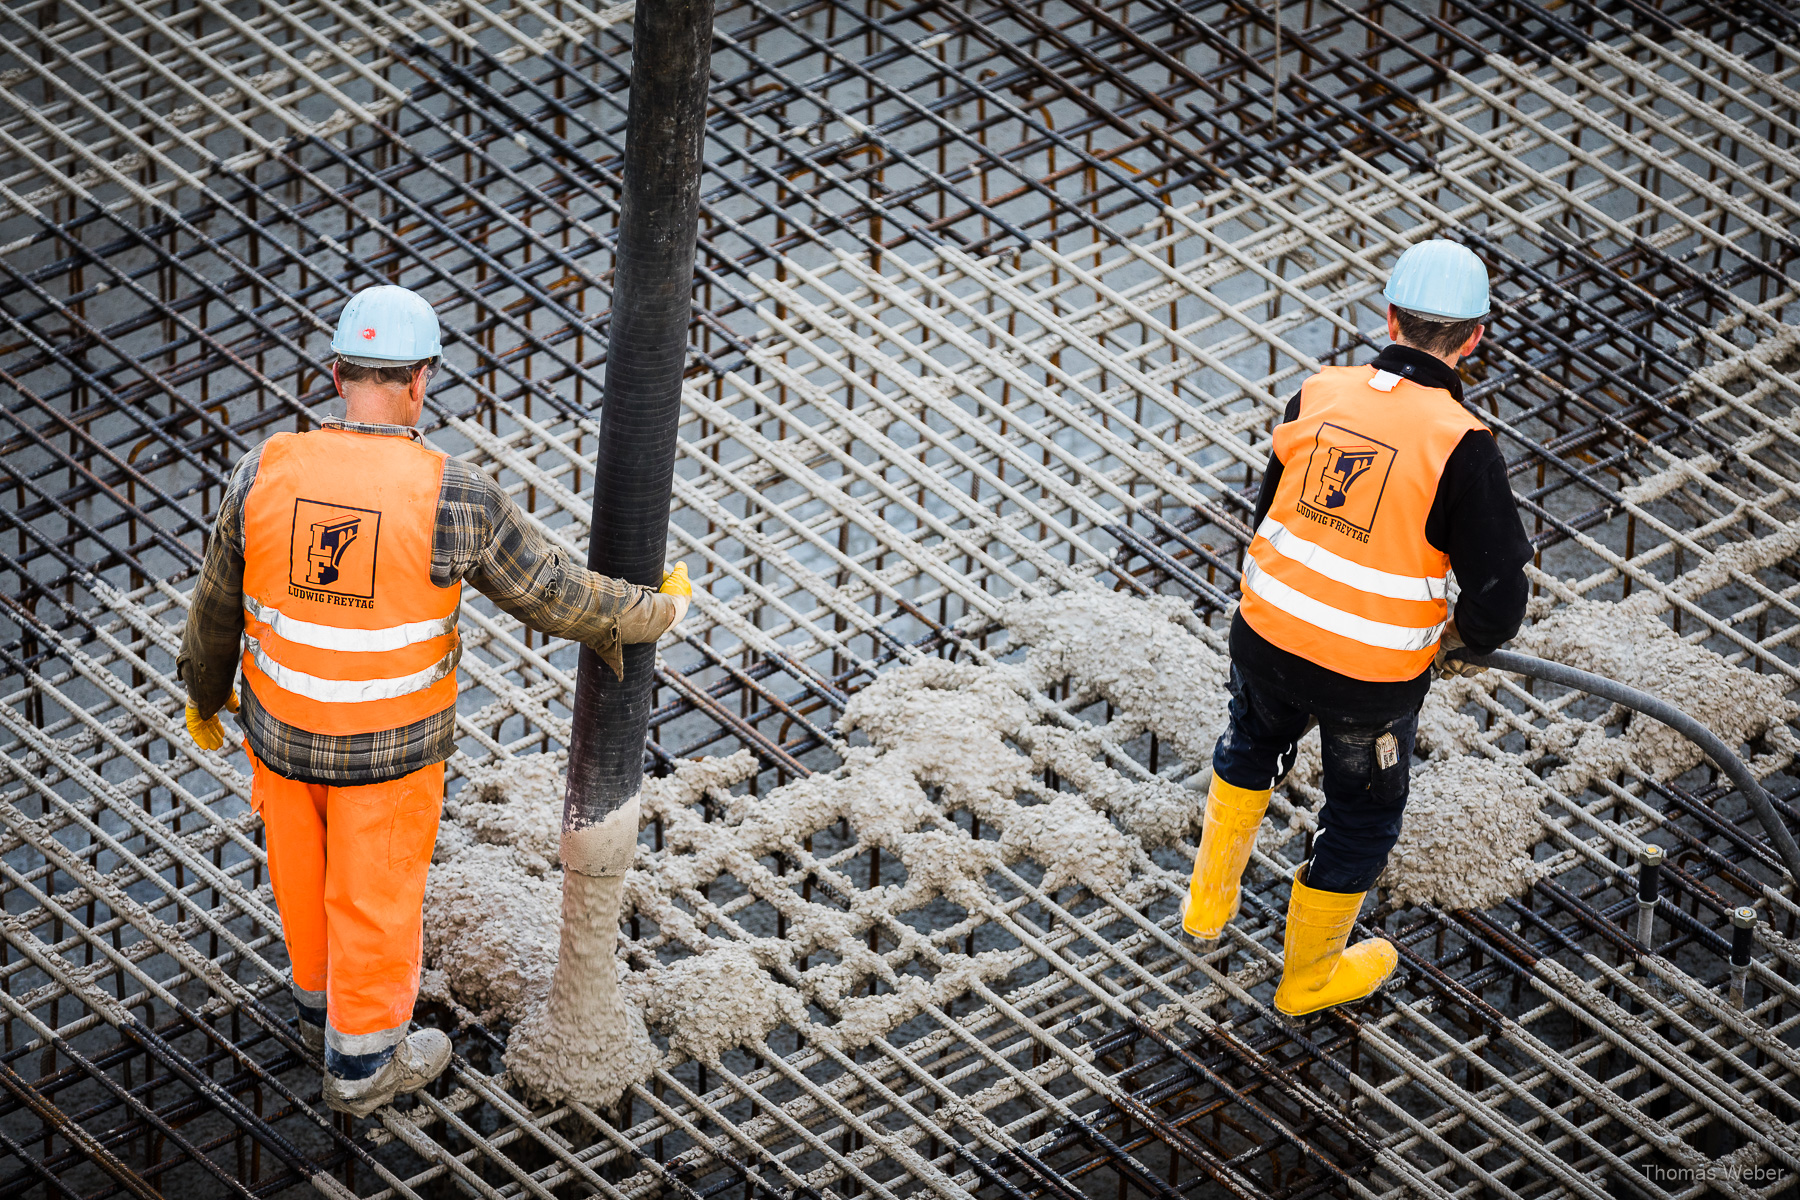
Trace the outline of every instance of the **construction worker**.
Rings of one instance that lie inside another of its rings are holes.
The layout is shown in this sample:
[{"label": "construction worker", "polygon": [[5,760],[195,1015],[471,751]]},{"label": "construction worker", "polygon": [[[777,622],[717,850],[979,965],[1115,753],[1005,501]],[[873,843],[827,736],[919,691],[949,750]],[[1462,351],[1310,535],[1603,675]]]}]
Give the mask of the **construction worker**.
[{"label": "construction worker", "polygon": [[[1357,915],[1401,830],[1417,717],[1434,669],[1466,675],[1479,669],[1445,657],[1455,647],[1490,652],[1517,633],[1529,594],[1522,568],[1532,557],[1495,437],[1464,405],[1457,362],[1481,342],[1489,309],[1489,278],[1482,262],[1461,244],[1435,239],[1406,250],[1384,289],[1391,344],[1367,366],[1326,368],[1308,379],[1285,409],[1262,484],[1232,629],[1229,722],[1215,749],[1202,835],[1184,914],[1185,932],[1204,941],[1218,938],[1239,907],[1239,885],[1273,789],[1292,767],[1297,742],[1316,718],[1321,732],[1324,795],[1310,859],[1294,874],[1284,942],[1284,972],[1273,1002],[1292,1018],[1369,996],[1397,965],[1395,947],[1378,936],[1345,948]],[[1453,617],[1447,602],[1447,573],[1454,569],[1459,590]]]},{"label": "construction worker", "polygon": [[667,575],[659,592],[590,572],[544,538],[487,472],[424,446],[415,427],[441,347],[439,324],[430,303],[405,288],[379,285],[356,294],[345,307],[333,339],[333,376],[346,413],[313,432],[276,434],[239,461],[218,512],[184,635],[178,670],[188,692],[187,725],[196,742],[210,751],[223,745],[219,709],[237,710],[236,675],[243,673],[242,722],[253,770],[252,802],[266,828],[270,878],[282,917],[301,1035],[325,1059],[324,1098],[331,1108],[361,1116],[432,1081],[449,1063],[452,1043],[439,1029],[408,1031],[419,985],[423,894],[443,797],[444,762],[456,748],[458,606],[464,580],[530,627],[589,645],[618,673],[623,643],[653,642],[684,616],[690,595],[684,566]]}]

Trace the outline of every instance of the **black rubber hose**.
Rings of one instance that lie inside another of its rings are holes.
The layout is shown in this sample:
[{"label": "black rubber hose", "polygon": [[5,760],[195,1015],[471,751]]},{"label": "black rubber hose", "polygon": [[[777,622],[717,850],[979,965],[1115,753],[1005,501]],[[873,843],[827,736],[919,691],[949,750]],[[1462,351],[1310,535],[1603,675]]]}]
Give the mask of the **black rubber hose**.
[{"label": "black rubber hose", "polygon": [[1561,664],[1502,649],[1482,656],[1461,649],[1451,652],[1451,656],[1482,666],[1542,679],[1619,703],[1673,728],[1695,744],[1722,769],[1747,799],[1793,881],[1800,885],[1800,846],[1775,807],[1774,801],[1746,765],[1713,731],[1675,706],[1652,695],[1598,675]]},{"label": "black rubber hose", "polygon": [[[590,569],[645,586],[658,587],[664,569],[682,383],[687,360],[714,7],[712,0],[657,0],[636,10],[621,205],[603,405],[600,417],[588,562]],[[594,824],[635,796],[641,786],[647,725],[654,694],[654,645],[623,646],[624,678],[619,680],[590,648],[580,652],[565,803],[565,831]]]}]

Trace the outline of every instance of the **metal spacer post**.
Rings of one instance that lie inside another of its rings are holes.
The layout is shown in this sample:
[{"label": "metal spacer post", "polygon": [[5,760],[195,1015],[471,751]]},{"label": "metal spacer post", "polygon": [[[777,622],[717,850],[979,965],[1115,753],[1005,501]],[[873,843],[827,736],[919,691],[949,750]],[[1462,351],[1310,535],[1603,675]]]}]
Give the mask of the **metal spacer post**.
[{"label": "metal spacer post", "polygon": [[1638,878],[1638,904],[1636,939],[1647,947],[1654,949],[1655,910],[1661,887],[1661,872],[1665,857],[1663,849],[1659,846],[1652,844],[1643,847],[1639,852],[1640,871]]},{"label": "metal spacer post", "polygon": [[1733,933],[1731,947],[1730,990],[1730,1002],[1735,1009],[1744,1008],[1744,996],[1751,957],[1753,935],[1758,919],[1756,909],[1745,906],[1732,910]]}]

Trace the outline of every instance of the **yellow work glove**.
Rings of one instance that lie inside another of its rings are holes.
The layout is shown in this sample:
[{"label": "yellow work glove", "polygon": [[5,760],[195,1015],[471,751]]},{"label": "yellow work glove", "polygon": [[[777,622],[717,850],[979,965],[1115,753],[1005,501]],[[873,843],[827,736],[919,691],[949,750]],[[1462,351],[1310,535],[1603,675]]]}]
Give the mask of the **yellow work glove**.
[{"label": "yellow work glove", "polygon": [[[225,740],[225,733],[218,714],[202,719],[193,703],[186,705],[185,719],[188,731],[194,742],[204,750],[215,751],[221,748]],[[235,714],[239,709],[239,699],[235,689],[226,701],[225,709]]]},{"label": "yellow work glove", "polygon": [[685,561],[679,561],[672,570],[666,572],[659,588],[660,593],[674,596],[676,605],[676,614],[668,629],[673,630],[684,617],[691,602],[692,588]]},{"label": "yellow work glove", "polygon": [[1466,645],[1460,635],[1453,617],[1446,624],[1433,664],[1434,672],[1439,678],[1448,679],[1457,676],[1475,676],[1488,668],[1461,660],[1448,657],[1451,651],[1462,648]]}]

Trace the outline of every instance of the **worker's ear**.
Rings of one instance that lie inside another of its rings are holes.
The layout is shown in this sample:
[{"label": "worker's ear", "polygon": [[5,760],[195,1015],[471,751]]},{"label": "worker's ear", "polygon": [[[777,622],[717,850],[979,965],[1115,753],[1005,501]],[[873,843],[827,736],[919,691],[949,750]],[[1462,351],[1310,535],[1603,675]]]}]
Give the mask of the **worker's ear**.
[{"label": "worker's ear", "polygon": [[343,396],[338,364],[334,361],[331,368],[331,373],[336,394],[341,398]]},{"label": "worker's ear", "polygon": [[1387,328],[1390,340],[1397,342],[1401,340],[1401,336],[1399,324],[1394,307],[1390,305],[1387,310]]},{"label": "worker's ear", "polygon": [[1477,325],[1473,333],[1459,351],[1458,358],[1470,355],[1481,342],[1485,332],[1485,325]]}]

